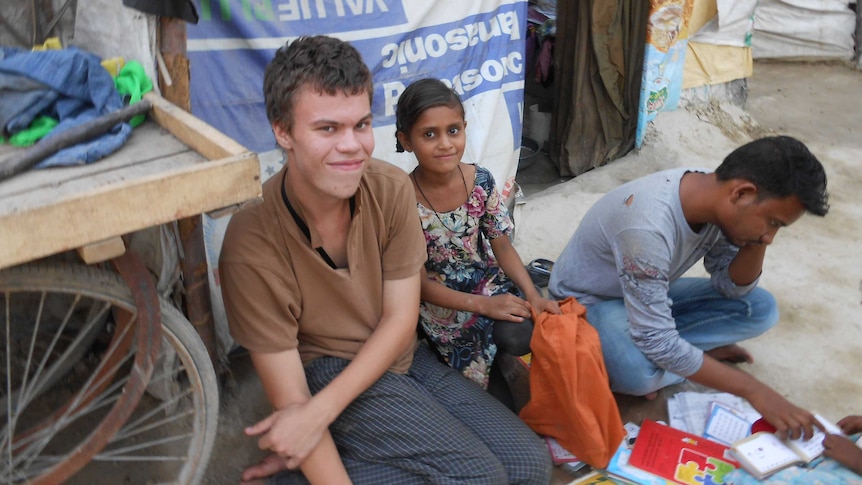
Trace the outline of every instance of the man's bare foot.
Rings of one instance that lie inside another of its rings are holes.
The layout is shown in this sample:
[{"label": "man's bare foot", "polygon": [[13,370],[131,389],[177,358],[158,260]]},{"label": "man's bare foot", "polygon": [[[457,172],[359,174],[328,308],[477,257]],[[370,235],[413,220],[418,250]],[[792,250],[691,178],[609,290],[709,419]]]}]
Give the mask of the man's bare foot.
[{"label": "man's bare foot", "polygon": [[646,400],[650,401],[655,400],[658,396],[658,391],[656,391],[647,394],[643,396]]},{"label": "man's bare foot", "polygon": [[266,480],[256,481],[259,479],[263,479],[279,472],[287,469],[286,460],[275,454],[271,454],[262,460],[257,464],[249,467],[245,469],[242,475],[243,485],[249,485],[259,483],[263,484]]},{"label": "man's bare foot", "polygon": [[737,363],[753,363],[753,356],[744,348],[736,344],[730,344],[713,349],[705,352],[708,355],[720,361],[736,364]]}]

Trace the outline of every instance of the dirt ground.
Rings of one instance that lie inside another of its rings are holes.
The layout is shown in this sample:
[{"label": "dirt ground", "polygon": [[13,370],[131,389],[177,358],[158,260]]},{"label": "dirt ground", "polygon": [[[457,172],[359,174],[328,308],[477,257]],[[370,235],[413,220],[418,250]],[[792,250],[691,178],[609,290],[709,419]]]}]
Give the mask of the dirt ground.
[{"label": "dirt ground", "polygon": [[[727,104],[661,113],[649,132],[644,147],[622,159],[562,183],[547,161],[534,163],[517,176],[528,197],[516,213],[516,246],[524,262],[540,257],[555,260],[586,210],[599,196],[616,185],[654,171],[679,166],[714,168],[730,150],[755,136],[771,132],[794,136],[804,141],[825,165],[829,180],[831,211],[825,218],[807,216],[781,232],[768,252],[761,284],[776,295],[782,317],[775,329],[745,344],[755,356],[755,363],[743,367],[796,403],[835,421],[850,413],[862,414],[862,256],[862,127],[858,113],[862,112],[862,72],[841,64],[757,63],[749,81],[749,96],[744,110]],[[243,468],[261,458],[255,439],[243,436],[242,428],[269,414],[269,406],[246,355],[231,356],[231,372],[223,389],[219,435],[204,483],[212,484],[237,484]],[[664,391],[659,400],[647,402],[639,398],[620,398],[620,407],[625,420],[638,421],[644,417],[662,417],[666,412],[663,401],[676,390],[690,388],[686,384]],[[558,469],[553,484],[567,483],[572,477]]]}]

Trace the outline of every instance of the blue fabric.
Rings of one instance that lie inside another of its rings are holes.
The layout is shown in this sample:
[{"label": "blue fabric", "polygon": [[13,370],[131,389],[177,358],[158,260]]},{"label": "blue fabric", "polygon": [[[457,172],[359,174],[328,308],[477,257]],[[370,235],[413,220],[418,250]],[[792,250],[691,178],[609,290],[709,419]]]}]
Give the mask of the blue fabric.
[{"label": "blue fabric", "polygon": [[[682,338],[694,346],[704,351],[731,344],[760,335],[775,325],[778,319],[777,305],[773,296],[763,288],[756,288],[745,296],[737,299],[727,298],[719,294],[707,278],[681,278],[670,285],[668,295],[672,302],[671,308],[677,331]],[[627,311],[623,299],[615,299],[587,306],[587,320],[598,330],[612,391],[640,396],[683,381],[684,377],[664,370],[652,362],[640,351],[631,338]]]},{"label": "blue fabric", "polygon": [[[0,134],[8,136],[27,128],[32,120],[41,112],[56,102],[59,94],[43,84],[22,75],[0,72]],[[19,126],[23,121],[25,126]]]},{"label": "blue fabric", "polygon": [[[5,123],[4,128],[10,135],[28,127],[37,115],[46,115],[61,121],[46,139],[63,131],[123,107],[123,102],[114,85],[113,78],[101,65],[98,57],[85,51],[75,48],[31,52],[13,48],[0,48],[0,75],[10,80],[14,76],[24,76],[46,87],[48,91],[36,89],[37,93],[26,91],[18,91],[19,95],[0,98],[0,112],[17,111]],[[66,148],[42,161],[37,167],[88,163],[104,157],[121,147],[131,133],[131,127],[126,123],[120,123],[109,132],[90,141]]]}]

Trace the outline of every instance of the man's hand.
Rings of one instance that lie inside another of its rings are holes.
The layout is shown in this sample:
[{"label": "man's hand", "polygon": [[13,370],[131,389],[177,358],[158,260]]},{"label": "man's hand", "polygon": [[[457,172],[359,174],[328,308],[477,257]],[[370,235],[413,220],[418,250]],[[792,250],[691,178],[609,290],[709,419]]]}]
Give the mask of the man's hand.
[{"label": "man's hand", "polygon": [[771,424],[776,428],[776,434],[779,438],[786,439],[811,438],[814,434],[816,428],[822,427],[811,412],[794,405],[778,393],[765,385],[761,385],[758,390],[747,398],[754,408]]},{"label": "man's hand", "polygon": [[824,452],[824,456],[834,459],[856,473],[862,475],[862,450],[854,442],[847,438],[839,435],[829,434],[823,439]]},{"label": "man's hand", "polygon": [[751,375],[734,367],[718,361],[708,353],[705,353],[701,370],[687,377],[691,380],[717,390],[734,394],[748,400],[755,409],[762,415],[764,419],[776,428],[778,437],[795,439],[802,437],[811,438],[814,434],[814,427],[823,428],[811,412],[794,405],[774,390]]},{"label": "man's hand", "polygon": [[270,450],[283,459],[288,469],[296,469],[318,444],[328,426],[312,408],[310,401],[303,403],[293,404],[274,412],[269,416],[261,421],[245,429],[245,433],[250,436],[260,436],[258,443],[259,448],[263,450]]}]

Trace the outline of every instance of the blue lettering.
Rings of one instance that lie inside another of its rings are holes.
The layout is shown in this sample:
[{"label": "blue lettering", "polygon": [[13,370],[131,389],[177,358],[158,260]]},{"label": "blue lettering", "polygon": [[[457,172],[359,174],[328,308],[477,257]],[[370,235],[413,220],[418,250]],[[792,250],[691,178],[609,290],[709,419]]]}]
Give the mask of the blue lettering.
[{"label": "blue lettering", "polygon": [[[282,0],[277,9],[281,14],[277,17],[281,21],[286,22],[327,18],[327,0]],[[336,17],[356,16],[372,14],[377,12],[384,13],[390,11],[384,0],[329,0],[329,4],[334,6]],[[345,1],[348,8],[345,10]],[[242,0],[247,3],[250,0]]]},{"label": "blue lettering", "polygon": [[335,0],[336,14],[341,17],[345,17],[346,13],[344,2],[346,2],[352,14],[356,16],[364,14],[373,14],[375,6],[376,6],[380,12],[387,12],[389,11],[388,7],[383,0]]},{"label": "blue lettering", "polygon": [[[427,60],[429,56],[433,58],[443,57],[449,50],[460,51],[472,46],[497,40],[504,42],[508,40],[516,40],[520,38],[520,33],[518,29],[516,12],[499,13],[485,21],[472,22],[462,26],[455,27],[443,33],[432,31],[425,35],[430,29],[414,32],[414,37],[402,40],[397,44],[393,42],[388,43],[382,46],[380,53],[383,59],[382,65],[386,68]],[[362,1],[360,0],[337,0],[341,1]]]}]

